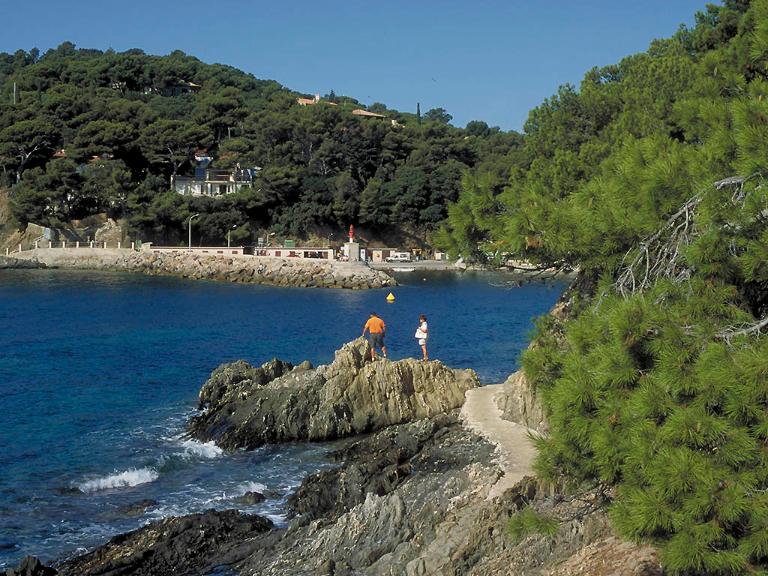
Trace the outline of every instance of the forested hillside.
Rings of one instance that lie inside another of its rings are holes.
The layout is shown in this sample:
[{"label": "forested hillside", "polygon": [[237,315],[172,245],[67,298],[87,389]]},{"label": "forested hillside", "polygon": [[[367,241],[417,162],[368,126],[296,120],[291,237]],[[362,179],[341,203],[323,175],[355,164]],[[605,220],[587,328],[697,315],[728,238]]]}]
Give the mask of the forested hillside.
[{"label": "forested hillside", "polygon": [[540,319],[534,342],[523,358],[524,369],[548,412],[552,434],[539,442],[539,476],[571,486],[597,485],[604,489],[616,528],[626,537],[654,542],[661,548],[664,568],[670,574],[768,574],[768,287],[768,0],[726,0],[723,6],[708,5],[691,29],[683,28],[672,38],[654,42],[648,51],[587,73],[579,89],[567,85],[531,113],[525,130],[521,161],[501,191],[489,187],[481,170],[469,175],[440,238],[455,250],[479,258],[512,255],[548,265],[579,266],[581,277],[572,295],[568,319]]},{"label": "forested hillside", "polygon": [[[77,49],[68,42],[41,55],[37,49],[0,54],[0,186],[9,186],[17,224],[31,222],[48,225],[102,212],[128,220],[134,234],[145,239],[177,239],[185,234],[185,220],[191,213],[200,212],[199,226],[204,241],[220,243],[234,225],[233,239],[250,242],[260,230],[301,236],[344,229],[353,223],[382,236],[403,230],[423,238],[445,218],[447,203],[456,200],[464,170],[485,164],[501,174],[520,144],[519,134],[502,132],[477,120],[461,130],[448,124],[450,117],[443,109],[430,110],[422,115],[401,113],[376,103],[367,109],[352,98],[328,94],[312,105],[299,106],[295,93],[273,81],[261,80],[225,65],[207,64],[177,51],[167,56],[149,56],[138,50],[122,52]],[[211,198],[187,198],[170,190],[170,176],[192,174],[196,166],[195,154],[214,158],[209,167],[220,170],[253,169],[253,182],[235,194]],[[353,114],[354,109],[381,115]]]}]

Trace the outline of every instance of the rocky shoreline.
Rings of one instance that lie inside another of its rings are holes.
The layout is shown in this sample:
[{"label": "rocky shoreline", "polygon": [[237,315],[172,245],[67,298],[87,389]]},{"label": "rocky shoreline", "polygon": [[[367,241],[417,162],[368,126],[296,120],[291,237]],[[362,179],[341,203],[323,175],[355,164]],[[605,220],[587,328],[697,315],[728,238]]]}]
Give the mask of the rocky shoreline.
[{"label": "rocky shoreline", "polygon": [[[552,576],[628,574],[646,576],[663,574],[654,548],[620,541],[612,531],[605,510],[611,495],[598,487],[587,487],[570,494],[526,476],[498,492],[498,480],[509,472],[497,445],[467,420],[481,421],[477,414],[460,413],[464,395],[480,392],[473,371],[449,369],[438,362],[369,360],[367,343],[360,338],[339,350],[332,364],[313,368],[307,362],[295,367],[276,359],[256,368],[242,361],[220,366],[200,390],[200,414],[188,422],[192,436],[214,440],[227,450],[252,448],[268,442],[349,437],[327,456],[338,465],[307,477],[287,501],[288,525],[278,529],[267,519],[233,510],[212,511],[159,521],[113,539],[90,553],[53,564],[60,576],[195,574],[324,575],[328,576],[377,575],[548,575]],[[492,397],[503,418],[526,416],[527,423],[535,425],[539,420],[534,393],[520,372],[495,389]],[[526,509],[554,521],[554,531],[511,534],[508,521]],[[49,574],[53,572],[9,572],[5,574]]]},{"label": "rocky shoreline", "polygon": [[43,248],[16,253],[0,260],[0,268],[30,268],[35,267],[121,271],[157,275],[172,275],[186,278],[261,284],[279,286],[336,288],[360,290],[396,286],[396,281],[384,272],[372,269],[361,263],[348,263],[332,261],[261,257],[208,255],[182,252],[176,253],[139,252],[127,249],[77,248]]}]

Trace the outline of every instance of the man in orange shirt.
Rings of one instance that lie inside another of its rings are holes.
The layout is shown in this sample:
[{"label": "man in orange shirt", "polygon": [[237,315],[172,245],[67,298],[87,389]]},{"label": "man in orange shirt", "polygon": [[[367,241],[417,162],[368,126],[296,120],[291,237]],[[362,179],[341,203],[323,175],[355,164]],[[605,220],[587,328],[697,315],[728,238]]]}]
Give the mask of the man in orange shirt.
[{"label": "man in orange shirt", "polygon": [[384,339],[386,328],[384,321],[377,316],[373,311],[364,326],[362,336],[365,337],[366,330],[370,333],[371,356],[372,361],[376,359],[376,347],[381,348],[384,358],[387,358],[387,351],[384,343]]}]

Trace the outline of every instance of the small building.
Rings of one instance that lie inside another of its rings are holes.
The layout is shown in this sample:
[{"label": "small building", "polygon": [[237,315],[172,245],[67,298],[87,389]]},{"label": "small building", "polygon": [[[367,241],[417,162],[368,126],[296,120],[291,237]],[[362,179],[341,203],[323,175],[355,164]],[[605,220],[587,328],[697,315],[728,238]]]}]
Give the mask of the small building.
[{"label": "small building", "polygon": [[333,248],[323,247],[272,247],[256,248],[253,256],[287,258],[310,259],[318,259],[331,260],[335,257]]},{"label": "small building", "polygon": [[334,106],[338,105],[336,103],[325,100],[321,100],[320,95],[316,93],[313,98],[297,98],[296,101],[300,106],[310,106],[315,105],[321,102],[328,105]]},{"label": "small building", "polygon": [[448,254],[447,252],[435,250],[433,255],[433,259],[439,261],[446,261],[449,259]]},{"label": "small building", "polygon": [[248,248],[244,247],[180,247],[158,246],[153,246],[151,242],[146,242],[141,244],[141,250],[145,252],[158,253],[190,253],[214,255],[229,256],[242,256],[248,254]]}]

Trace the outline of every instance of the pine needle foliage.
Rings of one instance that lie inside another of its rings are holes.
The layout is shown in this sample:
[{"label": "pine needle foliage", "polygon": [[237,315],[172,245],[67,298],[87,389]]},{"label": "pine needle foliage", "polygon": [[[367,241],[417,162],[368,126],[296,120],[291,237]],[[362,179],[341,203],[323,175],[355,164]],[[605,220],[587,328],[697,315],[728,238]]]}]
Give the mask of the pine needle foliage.
[{"label": "pine needle foliage", "polygon": [[541,344],[525,354],[524,366],[547,367],[536,374],[538,390],[549,412],[551,435],[537,441],[540,453],[535,470],[546,479],[574,484],[594,480],[617,486],[617,497],[610,514],[618,530],[629,538],[654,540],[661,546],[665,566],[674,574],[739,574],[751,566],[766,567],[768,499],[763,496],[768,490],[768,339],[743,339],[736,347],[713,337],[722,325],[740,321],[745,316],[732,290],[712,288],[712,279],[694,278],[687,286],[661,282],[652,291],[625,299],[612,295],[595,308],[567,323],[557,348],[558,362],[545,361]]},{"label": "pine needle foliage", "polygon": [[508,534],[515,543],[522,541],[526,537],[533,534],[537,534],[549,537],[553,537],[556,533],[559,527],[559,523],[556,519],[543,514],[538,513],[528,505],[514,515],[510,517],[507,527]]},{"label": "pine needle foliage", "polygon": [[646,52],[588,72],[579,87],[565,86],[529,114],[520,154],[502,191],[490,197],[468,177],[455,212],[450,212],[443,234],[461,241],[473,238],[466,231],[480,230],[483,244],[541,264],[564,263],[578,266],[584,275],[601,279],[593,301],[574,310],[567,321],[547,317],[538,321],[532,343],[521,362],[548,414],[551,435],[534,440],[540,453],[534,467],[540,477],[568,486],[586,482],[612,485],[615,498],[609,513],[619,533],[660,546],[664,567],[672,575],[768,573],[768,0],[725,0],[720,7],[710,3],[697,16],[694,28],[682,27],[672,39],[655,41]]}]

